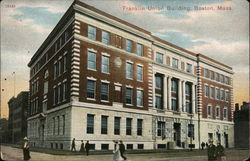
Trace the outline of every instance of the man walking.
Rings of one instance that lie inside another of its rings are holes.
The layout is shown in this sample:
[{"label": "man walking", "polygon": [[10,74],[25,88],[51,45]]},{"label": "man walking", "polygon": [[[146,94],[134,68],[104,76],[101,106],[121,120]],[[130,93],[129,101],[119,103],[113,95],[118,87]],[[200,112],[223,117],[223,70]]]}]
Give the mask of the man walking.
[{"label": "man walking", "polygon": [[204,149],[205,145],[205,143],[203,142],[201,143],[202,151]]},{"label": "man walking", "polygon": [[128,160],[127,159],[124,155],[125,149],[125,147],[122,140],[120,140],[119,148],[121,156],[124,160]]},{"label": "man walking", "polygon": [[209,139],[209,144],[207,150],[208,157],[208,161],[216,161],[216,148],[214,144],[213,143],[213,139]]},{"label": "man walking", "polygon": [[85,145],[86,154],[88,157],[89,153],[90,145],[89,146],[89,141],[87,141]]},{"label": "man walking", "polygon": [[73,138],[71,147],[71,151],[75,151],[76,153],[75,142],[75,138]]}]

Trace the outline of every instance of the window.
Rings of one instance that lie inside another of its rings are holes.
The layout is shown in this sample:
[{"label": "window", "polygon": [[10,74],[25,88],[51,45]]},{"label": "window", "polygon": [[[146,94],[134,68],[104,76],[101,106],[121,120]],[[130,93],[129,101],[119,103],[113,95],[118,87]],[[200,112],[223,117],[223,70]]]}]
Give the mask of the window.
[{"label": "window", "polygon": [[126,65],[126,78],[131,79],[133,79],[133,64],[129,62],[127,62]]},{"label": "window", "polygon": [[228,114],[227,110],[228,112],[227,107],[224,107],[223,110],[223,119],[226,120],[227,120]]},{"label": "window", "polygon": [[97,83],[93,80],[87,80],[87,98],[93,98],[94,100],[95,96],[95,83]]},{"label": "window", "polygon": [[133,44],[134,43],[130,40],[126,40],[126,51],[128,52],[132,52]]},{"label": "window", "polygon": [[114,134],[116,135],[120,135],[120,119],[122,118],[118,117],[115,117],[114,122]]},{"label": "window", "polygon": [[155,108],[159,109],[163,109],[163,107],[162,104],[163,106],[162,101],[163,103],[162,96],[160,95],[156,95],[155,98]]},{"label": "window", "polygon": [[204,77],[208,78],[209,77],[208,73],[208,69],[204,69]]},{"label": "window", "polygon": [[155,83],[156,87],[156,88],[161,89],[162,89],[162,82],[163,84],[162,80],[163,81],[161,76],[157,75],[155,77],[155,81],[156,85]]},{"label": "window", "polygon": [[220,110],[219,106],[216,106],[215,111],[216,120],[217,119],[219,119],[220,115]]},{"label": "window", "polygon": [[214,87],[210,87],[210,98],[214,98]]},{"label": "window", "polygon": [[61,85],[62,84],[58,85],[57,90],[58,88],[58,103],[62,102],[61,101],[61,97],[62,99],[61,95],[62,93],[61,92],[62,88]]},{"label": "window", "polygon": [[220,90],[220,98],[223,102],[225,99],[225,91],[224,90]]},{"label": "window", "polygon": [[55,121],[55,117],[53,117],[53,135],[55,135],[55,134],[56,129],[55,131],[56,127],[55,123],[56,125]]},{"label": "window", "polygon": [[219,94],[219,90],[220,89],[216,88],[215,93],[216,99],[220,100],[218,99],[220,99]]},{"label": "window", "polygon": [[215,80],[218,81],[219,81],[219,74],[217,73],[215,73]]},{"label": "window", "polygon": [[192,106],[190,105],[192,105],[189,100],[186,100],[186,112],[191,114],[192,112]]},{"label": "window", "polygon": [[141,119],[137,119],[137,134],[138,136],[142,136],[142,126],[143,120]]},{"label": "window", "polygon": [[64,136],[65,132],[65,115],[62,115],[62,128],[63,126],[62,133]]},{"label": "window", "polygon": [[137,47],[137,55],[139,56],[143,56],[143,49],[142,44],[139,44],[138,42]]},{"label": "window", "polygon": [[144,144],[138,144],[137,147],[139,149],[144,149]]},{"label": "window", "polygon": [[132,131],[132,118],[126,118],[126,135],[131,135]]},{"label": "window", "polygon": [[132,88],[126,88],[126,101],[125,99],[126,104],[132,105]]},{"label": "window", "polygon": [[204,96],[207,97],[208,97],[208,92],[209,88],[208,85],[205,85],[204,88]]},{"label": "window", "polygon": [[158,52],[156,54],[156,62],[162,64],[163,64],[163,54],[162,54]]},{"label": "window", "polygon": [[172,98],[171,100],[172,110],[174,111],[178,111],[177,102],[176,98]]},{"label": "window", "polygon": [[191,92],[191,86],[189,84],[185,84],[185,95],[190,96]]},{"label": "window", "polygon": [[224,83],[224,76],[222,75],[220,75],[220,82],[223,83]]},{"label": "window", "polygon": [[210,78],[212,81],[213,79],[213,72],[211,71],[209,72]]},{"label": "window", "polygon": [[96,53],[91,51],[88,51],[88,69],[96,70]]},{"label": "window", "polygon": [[57,47],[57,43],[55,43],[55,52],[57,52],[58,48]]},{"label": "window", "polygon": [[60,118],[61,117],[57,116],[57,126],[58,124],[57,129],[57,135],[61,134],[60,133]]},{"label": "window", "polygon": [[108,130],[108,116],[101,116],[101,134],[107,134]]},{"label": "window", "polygon": [[109,97],[109,84],[107,83],[103,83],[102,81],[101,86],[101,100],[108,101]]},{"label": "window", "polygon": [[48,81],[44,82],[44,94],[47,94],[48,92]]},{"label": "window", "polygon": [[101,150],[109,150],[109,144],[101,144]]},{"label": "window", "polygon": [[48,70],[46,70],[44,76],[45,79],[48,78],[49,74]]},{"label": "window", "polygon": [[173,80],[172,78],[171,83],[171,91],[175,93],[177,92],[178,88],[177,80]]},{"label": "window", "polygon": [[186,72],[191,73],[192,73],[192,64],[187,63]]},{"label": "window", "polygon": [[69,34],[67,30],[65,33],[65,42],[68,40],[69,36]]},{"label": "window", "polygon": [[142,107],[143,105],[143,91],[141,90],[137,90],[137,107]]},{"label": "window", "polygon": [[94,40],[96,40],[96,28],[92,26],[89,25],[88,28],[88,38]]},{"label": "window", "polygon": [[110,42],[110,33],[106,31],[102,31],[102,42],[108,45]]},{"label": "window", "polygon": [[143,81],[143,67],[139,65],[137,65],[137,80],[139,81]]},{"label": "window", "polygon": [[63,101],[66,100],[67,92],[67,81],[64,81],[62,87],[63,94],[62,95],[62,99]]},{"label": "window", "polygon": [[129,149],[132,150],[133,148],[133,144],[127,144],[127,145],[126,149],[129,150]]},{"label": "window", "polygon": [[188,137],[195,139],[194,138],[194,124],[188,124]]},{"label": "window", "polygon": [[165,136],[165,122],[159,121],[157,123],[157,136]]},{"label": "window", "polygon": [[57,63],[59,62],[55,61],[54,64],[54,77],[55,79],[58,75],[58,67]]},{"label": "window", "polygon": [[212,115],[212,114],[211,111],[212,113],[211,105],[207,105],[207,116],[209,119]]},{"label": "window", "polygon": [[229,99],[229,91],[226,91],[225,94],[225,101],[227,101],[228,103]]},{"label": "window", "polygon": [[109,57],[107,56],[102,55],[102,72],[105,73],[109,73]]},{"label": "window", "polygon": [[54,105],[57,104],[58,100],[57,95],[58,97],[58,91],[56,85],[53,89],[53,103]]},{"label": "window", "polygon": [[226,77],[225,75],[224,80],[225,84],[228,84],[229,86],[229,77]]},{"label": "window", "polygon": [[65,55],[64,54],[63,58],[62,62],[63,60],[62,71],[63,73],[66,72],[67,68],[67,55]]},{"label": "window", "polygon": [[172,67],[178,69],[178,59],[173,58],[172,61]]},{"label": "window", "polygon": [[94,134],[94,115],[90,114],[87,114],[87,133],[90,134]]}]

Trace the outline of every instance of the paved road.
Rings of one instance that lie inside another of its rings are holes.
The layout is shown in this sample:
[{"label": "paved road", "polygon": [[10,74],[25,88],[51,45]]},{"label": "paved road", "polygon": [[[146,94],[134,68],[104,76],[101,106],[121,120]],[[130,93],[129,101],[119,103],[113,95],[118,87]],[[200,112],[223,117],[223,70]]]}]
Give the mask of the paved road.
[{"label": "paved road", "polygon": [[[112,161],[112,156],[111,154],[103,155],[92,155],[88,156],[82,155],[53,155],[35,152],[31,152],[31,157],[32,157],[30,161]],[[207,157],[205,156],[188,156],[188,155],[180,157],[180,155],[176,154],[175,153],[173,157],[173,153],[169,158],[168,154],[162,153],[152,153],[148,154],[127,154],[126,156],[128,157],[128,161],[207,161]],[[21,161],[23,156],[22,155],[22,149],[13,148],[8,146],[1,146],[2,151],[4,156],[4,159],[8,161]],[[235,151],[237,150],[233,151],[227,152],[228,157],[228,161],[242,161],[248,155],[248,151]],[[232,156],[229,155],[231,154]]]}]

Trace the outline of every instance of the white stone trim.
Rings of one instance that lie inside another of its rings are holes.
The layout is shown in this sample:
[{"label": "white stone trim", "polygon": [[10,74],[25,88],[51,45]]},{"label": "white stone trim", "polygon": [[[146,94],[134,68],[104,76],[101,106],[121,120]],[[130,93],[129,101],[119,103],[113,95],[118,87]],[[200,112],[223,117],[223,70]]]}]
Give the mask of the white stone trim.
[{"label": "white stone trim", "polygon": [[88,80],[91,80],[96,81],[97,79],[93,77],[87,77]]}]

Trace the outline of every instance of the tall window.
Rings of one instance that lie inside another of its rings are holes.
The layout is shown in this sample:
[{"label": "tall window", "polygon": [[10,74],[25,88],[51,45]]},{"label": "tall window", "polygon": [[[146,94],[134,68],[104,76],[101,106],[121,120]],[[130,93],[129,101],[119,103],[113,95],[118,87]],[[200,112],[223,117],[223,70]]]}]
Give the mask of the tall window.
[{"label": "tall window", "polygon": [[187,84],[185,84],[185,95],[190,96],[191,92],[191,85]]},{"label": "tall window", "polygon": [[221,100],[225,100],[225,91],[224,90],[220,90],[220,98]]},{"label": "tall window", "polygon": [[163,54],[158,52],[156,54],[156,62],[162,64],[163,64]]},{"label": "tall window", "polygon": [[110,33],[106,31],[102,31],[102,42],[108,45],[110,42]]},{"label": "tall window", "polygon": [[88,69],[96,70],[96,53],[91,51],[88,51]]},{"label": "tall window", "polygon": [[207,97],[208,97],[208,92],[209,88],[208,85],[205,85],[204,88],[204,96]]},{"label": "tall window", "polygon": [[215,93],[216,99],[220,100],[218,99],[220,99],[219,94],[219,90],[220,89],[216,88]]},{"label": "tall window", "polygon": [[157,127],[157,136],[165,136],[165,122],[159,121],[158,120]]},{"label": "tall window", "polygon": [[229,91],[226,91],[225,94],[225,101],[227,101],[228,103],[229,99]]},{"label": "tall window", "polygon": [[210,78],[211,79],[213,80],[213,71],[211,71],[209,72]]},{"label": "tall window", "polygon": [[61,134],[60,133],[60,118],[61,117],[57,116],[57,126],[58,124],[57,129],[57,135]]},{"label": "tall window", "polygon": [[137,119],[137,135],[142,136],[142,126],[143,120],[141,119]]},{"label": "tall window", "polygon": [[126,104],[127,104],[131,105],[132,103],[132,88],[126,88],[126,102],[125,100]]},{"label": "tall window", "polygon": [[163,109],[163,105],[162,101],[163,103],[162,95],[157,95],[159,94],[155,95],[155,108],[159,109]]},{"label": "tall window", "polygon": [[215,73],[215,80],[218,81],[219,81],[219,74],[217,73]]},{"label": "tall window", "polygon": [[62,71],[63,73],[66,72],[67,68],[67,55],[64,55],[63,58],[63,66],[61,67],[63,67]]},{"label": "tall window", "polygon": [[127,118],[126,121],[126,135],[131,135],[132,131],[132,118]]},{"label": "tall window", "polygon": [[94,115],[90,114],[87,114],[87,133],[89,134],[93,134],[94,132]]},{"label": "tall window", "polygon": [[207,116],[209,119],[212,115],[212,114],[211,111],[212,113],[211,105],[207,105]]},{"label": "tall window", "polygon": [[62,91],[61,93],[62,90],[62,87],[60,83],[57,88],[58,88],[58,103],[62,102],[61,101],[62,96],[61,98]]},{"label": "tall window", "polygon": [[105,73],[109,73],[109,57],[108,56],[104,56],[103,54],[102,59],[102,72]]},{"label": "tall window", "polygon": [[220,108],[221,107],[217,106],[215,108],[215,113],[216,119],[219,119],[220,115]]},{"label": "tall window", "polygon": [[87,80],[87,98],[93,98],[94,100],[95,96],[95,83],[97,83],[93,80]]},{"label": "tall window", "polygon": [[172,79],[171,82],[171,91],[175,93],[177,92],[178,88],[177,80]]},{"label": "tall window", "polygon": [[62,128],[62,133],[64,136],[65,132],[65,115],[62,115],[62,126],[63,130]]},{"label": "tall window", "polygon": [[88,38],[94,40],[96,40],[96,28],[92,26],[89,25],[88,28]]},{"label": "tall window", "polygon": [[48,81],[44,82],[44,94],[47,94],[48,92]]},{"label": "tall window", "polygon": [[204,77],[208,78],[209,77],[208,73],[208,69],[204,69]]},{"label": "tall window", "polygon": [[210,87],[210,98],[214,98],[214,87]]},{"label": "tall window", "polygon": [[101,134],[107,134],[108,130],[108,116],[101,116]]},{"label": "tall window", "polygon": [[143,49],[142,44],[137,44],[137,54],[138,56],[142,56],[143,54]]},{"label": "tall window", "polygon": [[143,105],[143,91],[141,90],[137,90],[137,107],[142,107]]},{"label": "tall window", "polygon": [[64,100],[66,100],[67,92],[67,81],[64,81],[62,86],[63,90],[62,88],[63,91],[62,98]]},{"label": "tall window", "polygon": [[139,65],[137,65],[137,80],[139,81],[143,81],[143,67]]},{"label": "tall window", "polygon": [[162,89],[163,80],[161,76],[157,75],[155,77],[155,84],[156,88],[161,89]]},{"label": "tall window", "polygon": [[126,40],[126,51],[128,52],[132,52],[133,46],[133,42],[130,40]]},{"label": "tall window", "polygon": [[192,73],[192,64],[187,63],[187,67],[186,65],[187,69],[186,67],[186,72],[191,73]]},{"label": "tall window", "polygon": [[226,77],[225,75],[224,79],[225,77],[224,82],[229,85],[229,77]]},{"label": "tall window", "polygon": [[223,119],[226,120],[227,120],[228,115],[228,111],[226,105],[223,109]]},{"label": "tall window", "polygon": [[178,111],[177,101],[175,97],[172,97],[171,102],[173,112],[174,111]]},{"label": "tall window", "polygon": [[116,135],[120,135],[120,120],[121,118],[119,117],[115,117],[114,120],[114,134]]},{"label": "tall window", "polygon": [[107,83],[103,83],[102,81],[101,86],[101,100],[108,101],[109,97],[108,99],[109,93],[109,84]]},{"label": "tall window", "polygon": [[220,75],[220,82],[223,83],[224,83],[224,75]]},{"label": "tall window", "polygon": [[172,61],[172,67],[178,69],[178,59],[173,58]]},{"label": "tall window", "polygon": [[126,78],[131,79],[133,79],[133,64],[129,62],[127,62],[126,65]]}]

